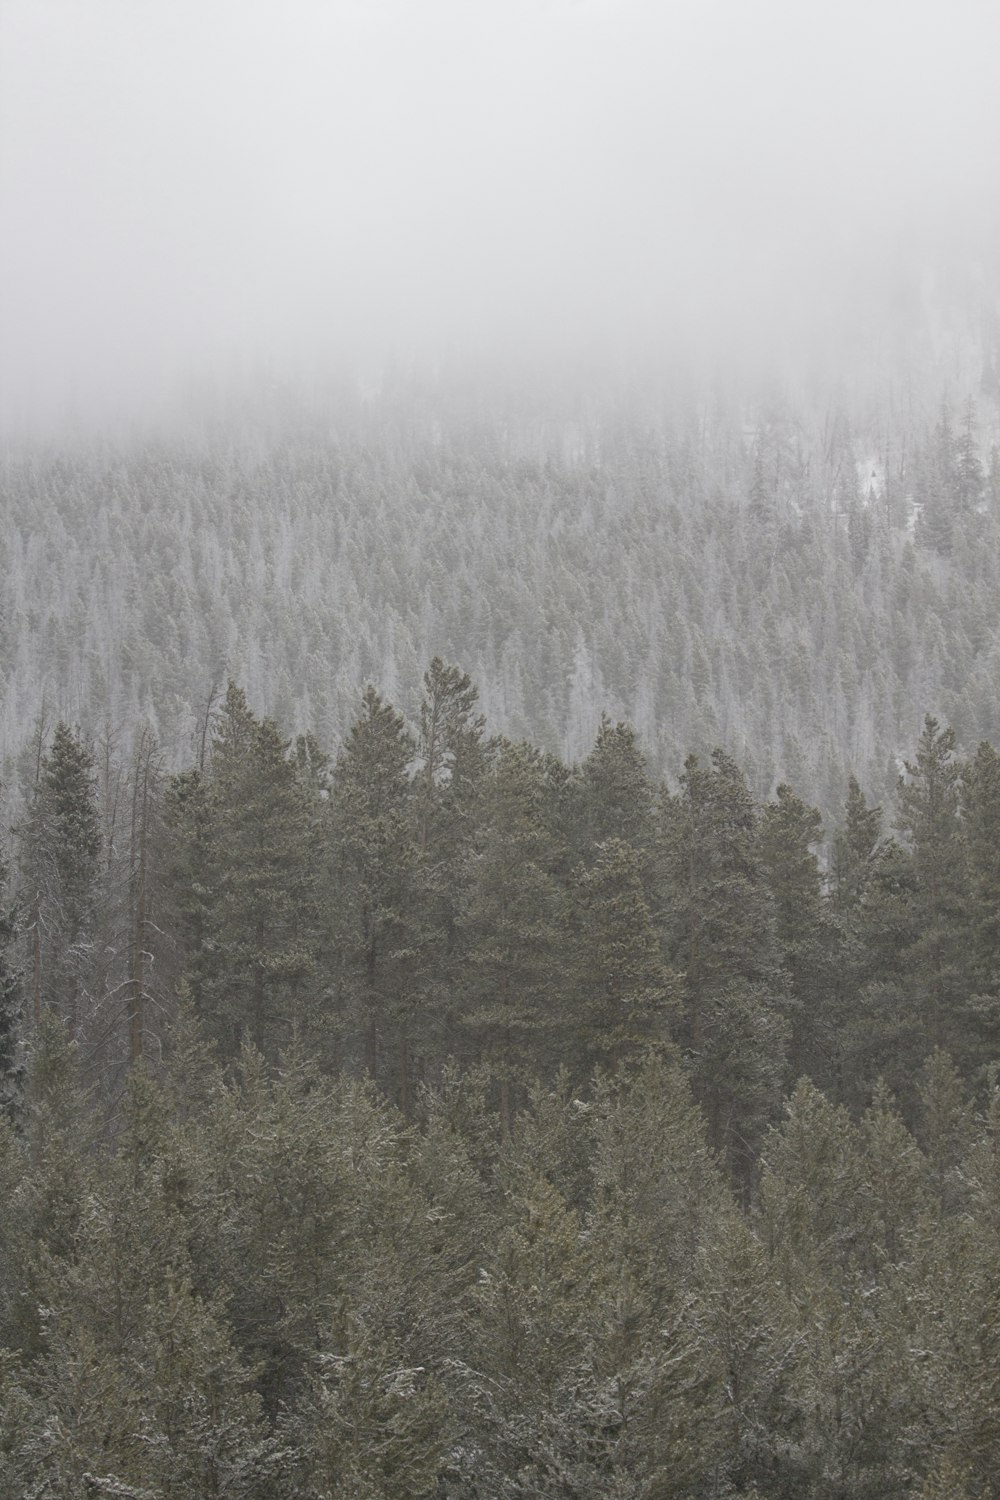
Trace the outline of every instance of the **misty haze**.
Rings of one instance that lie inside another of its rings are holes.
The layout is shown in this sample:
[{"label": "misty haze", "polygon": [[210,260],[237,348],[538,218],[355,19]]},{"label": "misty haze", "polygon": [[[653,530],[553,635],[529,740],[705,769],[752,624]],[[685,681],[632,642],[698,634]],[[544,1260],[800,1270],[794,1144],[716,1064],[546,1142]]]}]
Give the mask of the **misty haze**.
[{"label": "misty haze", "polygon": [[988,1500],[1000,1492],[997,1338],[1000,1024],[1000,14],[986,3],[738,4],[733,0],[209,0],[0,0],[0,1392],[0,1497],[432,1500]]}]

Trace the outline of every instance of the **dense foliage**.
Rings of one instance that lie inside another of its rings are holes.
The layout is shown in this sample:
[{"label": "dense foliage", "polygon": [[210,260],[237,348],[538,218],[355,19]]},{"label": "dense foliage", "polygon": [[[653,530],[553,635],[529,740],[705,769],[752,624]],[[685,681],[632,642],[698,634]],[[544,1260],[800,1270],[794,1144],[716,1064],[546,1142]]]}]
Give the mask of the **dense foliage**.
[{"label": "dense foliage", "polygon": [[371,687],[333,760],[309,735],[290,741],[230,683],[194,764],[169,774],[147,733],[123,759],[63,724],[38,748],[34,785],[13,848],[15,904],[0,924],[0,1388],[0,1496],[241,1497],[586,1497],[791,1500],[983,1500],[995,1492],[1000,1100],[1000,970],[996,962],[1000,757],[988,742],[962,760],[952,730],[928,717],[890,809],[871,806],[855,780],[828,840],[818,814],[786,784],[762,804],[727,753],[688,757],[672,789],[653,778],[633,729],[605,718],[578,766],[524,743],[489,736],[469,677],[434,659],[413,725]]},{"label": "dense foliage", "polygon": [[33,784],[20,755],[41,705],[46,736],[61,716],[99,738],[148,722],[175,767],[200,743],[213,690],[236,676],[253,702],[296,732],[316,731],[328,746],[341,742],[354,716],[357,684],[370,679],[415,717],[423,667],[433,655],[463,662],[476,678],[492,725],[574,761],[586,755],[602,710],[635,724],[658,772],[672,774],[686,753],[725,746],[761,798],[784,780],[830,815],[843,799],[848,764],[877,798],[891,795],[897,767],[928,709],[953,725],[962,745],[1000,739],[996,705],[1000,650],[995,604],[1000,588],[1000,390],[988,360],[978,405],[924,398],[855,400],[805,389],[637,398],[632,392],[530,401],[478,387],[467,396],[424,382],[387,382],[378,396],[328,390],[301,401],[276,392],[182,437],[8,449],[0,466],[0,757],[8,787]]}]

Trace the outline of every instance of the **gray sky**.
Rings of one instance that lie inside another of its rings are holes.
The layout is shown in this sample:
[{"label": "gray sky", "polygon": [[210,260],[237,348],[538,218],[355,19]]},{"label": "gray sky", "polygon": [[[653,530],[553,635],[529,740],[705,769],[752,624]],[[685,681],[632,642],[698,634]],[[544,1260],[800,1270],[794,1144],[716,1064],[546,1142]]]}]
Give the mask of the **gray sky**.
[{"label": "gray sky", "polygon": [[179,380],[261,364],[282,372],[362,360],[646,353],[677,338],[704,347],[756,351],[834,329],[847,306],[875,306],[936,242],[979,255],[1000,189],[1000,7],[992,0],[839,0],[822,8],[805,0],[140,0],[0,0],[0,397],[8,418],[40,412],[127,410],[170,391]]}]

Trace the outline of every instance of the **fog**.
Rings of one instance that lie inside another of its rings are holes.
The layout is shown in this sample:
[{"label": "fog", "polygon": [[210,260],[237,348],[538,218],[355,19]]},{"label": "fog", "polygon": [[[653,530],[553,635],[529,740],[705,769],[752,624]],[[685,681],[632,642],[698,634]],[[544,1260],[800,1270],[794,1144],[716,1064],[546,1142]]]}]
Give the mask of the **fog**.
[{"label": "fog", "polygon": [[795,0],[360,0],[2,0],[0,7],[0,395],[6,424],[151,411],[183,390],[261,370],[280,378],[401,361],[533,364],[582,358],[628,364],[674,351],[762,364],[808,348],[836,361],[840,347],[890,320],[941,259],[988,278],[998,192],[1000,10],[983,0],[807,4]]}]

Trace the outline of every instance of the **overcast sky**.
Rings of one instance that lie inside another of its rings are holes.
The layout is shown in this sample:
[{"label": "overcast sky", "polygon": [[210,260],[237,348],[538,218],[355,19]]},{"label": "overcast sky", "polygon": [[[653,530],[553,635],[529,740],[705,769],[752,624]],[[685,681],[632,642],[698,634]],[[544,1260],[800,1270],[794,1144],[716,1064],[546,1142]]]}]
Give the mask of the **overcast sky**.
[{"label": "overcast sky", "polygon": [[395,359],[645,351],[676,338],[750,349],[837,321],[849,291],[890,298],[893,284],[939,236],[976,254],[1000,193],[1000,7],[992,0],[841,0],[823,7],[804,0],[21,0],[0,0],[0,397],[7,412],[63,410],[68,397],[95,411],[154,399],[185,377],[257,363],[280,370]]}]

